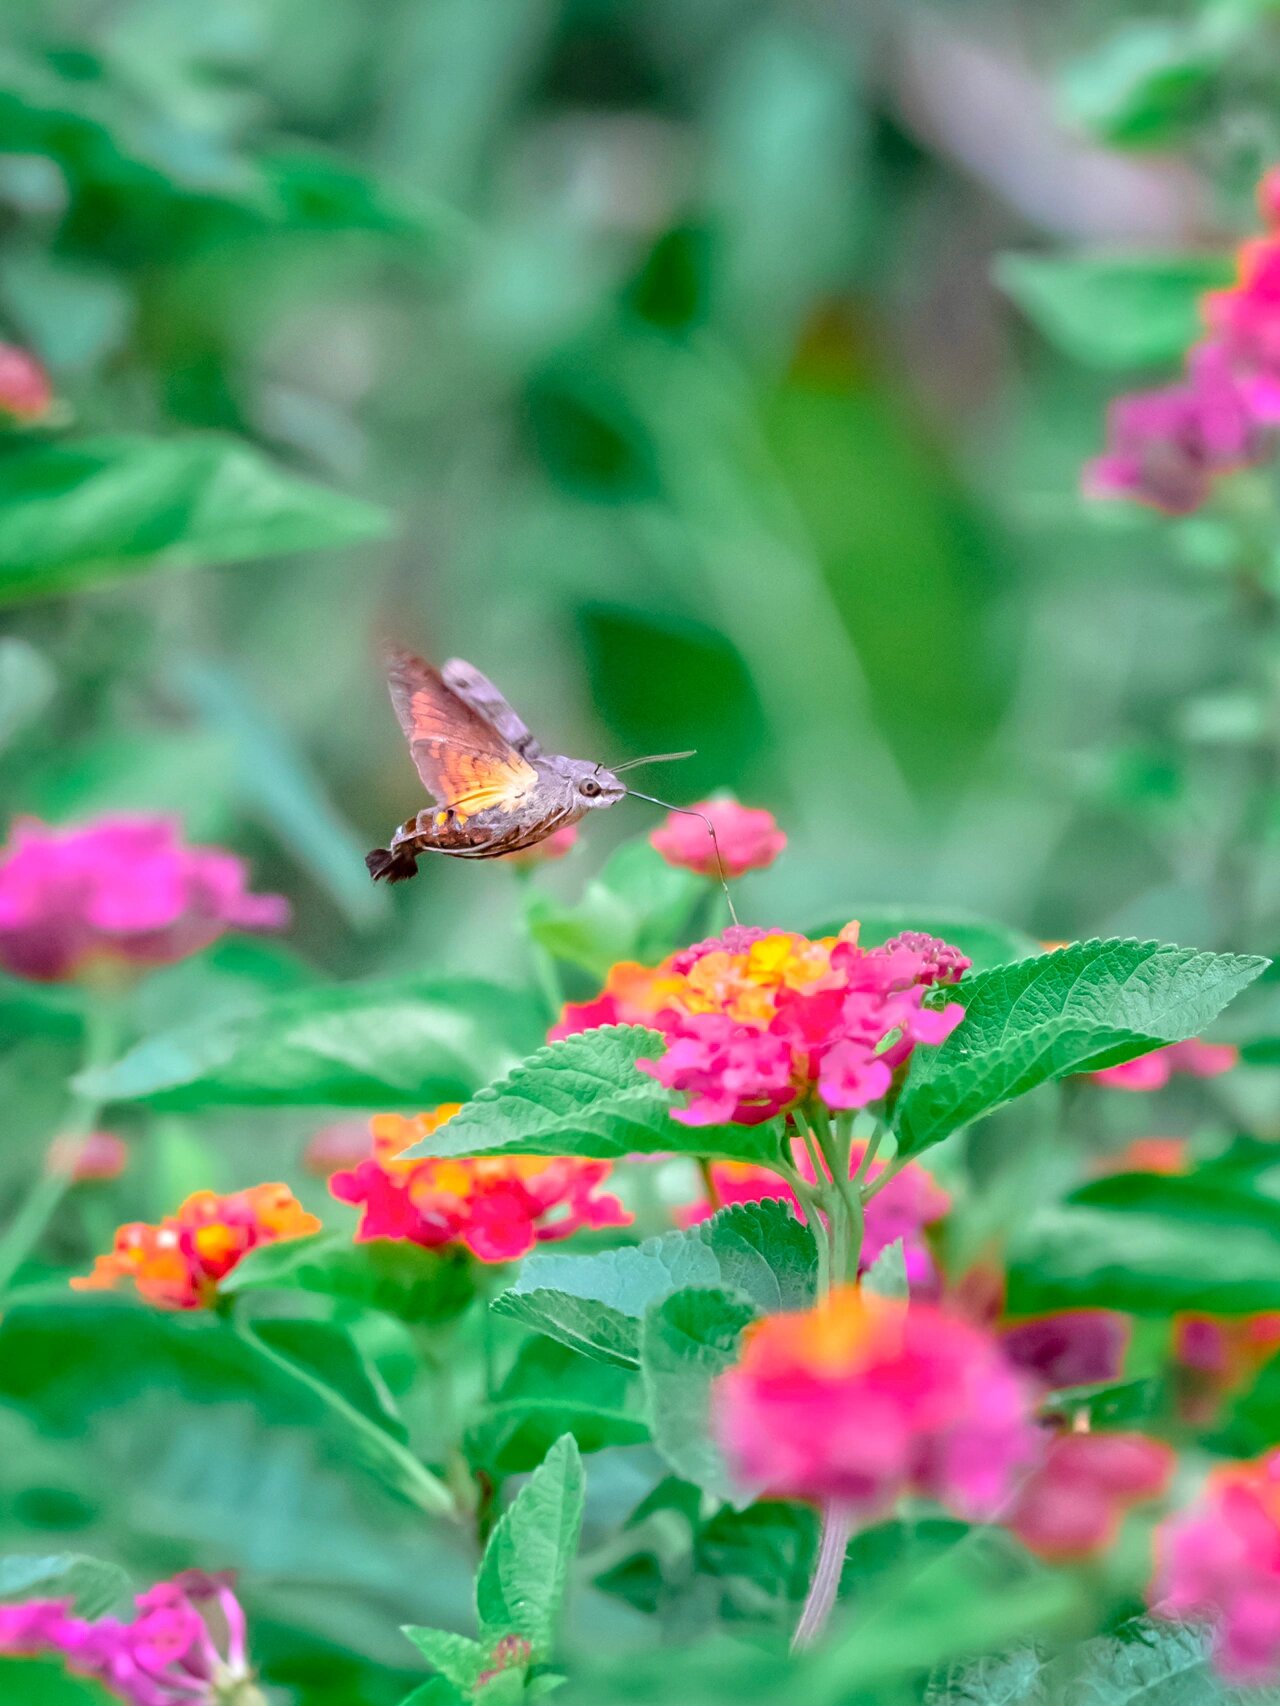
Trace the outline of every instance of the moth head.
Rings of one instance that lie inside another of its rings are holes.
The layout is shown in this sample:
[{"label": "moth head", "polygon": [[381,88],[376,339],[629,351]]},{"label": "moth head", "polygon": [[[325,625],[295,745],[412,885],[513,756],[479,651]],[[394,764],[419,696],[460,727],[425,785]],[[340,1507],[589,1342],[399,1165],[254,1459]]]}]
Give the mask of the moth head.
[{"label": "moth head", "polygon": [[613,771],[585,760],[567,760],[565,763],[568,777],[573,789],[576,802],[588,809],[596,807],[612,805],[625,796],[626,788]]}]

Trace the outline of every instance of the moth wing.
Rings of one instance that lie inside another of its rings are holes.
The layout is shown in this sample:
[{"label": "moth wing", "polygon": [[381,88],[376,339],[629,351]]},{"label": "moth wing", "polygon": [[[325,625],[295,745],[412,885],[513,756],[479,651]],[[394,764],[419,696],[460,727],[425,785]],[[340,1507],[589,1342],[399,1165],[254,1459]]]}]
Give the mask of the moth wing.
[{"label": "moth wing", "polygon": [[461,659],[450,659],[444,665],[440,675],[447,687],[495,728],[518,753],[531,759],[540,756],[542,749],[528,727],[489,678],[473,666]]},{"label": "moth wing", "polygon": [[470,816],[489,806],[511,806],[537,781],[536,771],[501,732],[446,684],[440,673],[420,657],[397,649],[387,654],[387,678],[392,704],[407,739],[420,779],[438,804]]}]

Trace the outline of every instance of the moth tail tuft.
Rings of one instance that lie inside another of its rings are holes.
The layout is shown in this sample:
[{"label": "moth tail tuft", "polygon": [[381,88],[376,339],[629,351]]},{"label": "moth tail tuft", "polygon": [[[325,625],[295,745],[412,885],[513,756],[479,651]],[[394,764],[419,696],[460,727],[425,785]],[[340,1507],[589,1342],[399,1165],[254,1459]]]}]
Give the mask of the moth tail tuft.
[{"label": "moth tail tuft", "polygon": [[393,851],[385,848],[375,848],[366,855],[366,865],[374,882],[384,880],[392,884],[408,880],[417,874],[417,859],[413,853],[402,850]]}]

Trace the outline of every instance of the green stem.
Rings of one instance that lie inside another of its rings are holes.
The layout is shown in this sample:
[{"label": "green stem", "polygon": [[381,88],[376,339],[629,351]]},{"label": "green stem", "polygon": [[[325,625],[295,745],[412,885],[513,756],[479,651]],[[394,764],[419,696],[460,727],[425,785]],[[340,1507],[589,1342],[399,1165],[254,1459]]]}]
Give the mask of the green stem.
[{"label": "green stem", "polygon": [[870,1202],[907,1164],[909,1158],[902,1156],[895,1156],[885,1166],[880,1174],[861,1189],[861,1199],[864,1205]]},{"label": "green stem", "polygon": [[[59,1135],[66,1139],[67,1163],[54,1170],[43,1167],[40,1177],[23,1202],[0,1242],[0,1299],[9,1292],[13,1279],[41,1242],[74,1179],[71,1144],[88,1136],[95,1128],[102,1112],[102,1100],[73,1087],[70,1092],[69,1114]],[[117,1052],[122,1028],[122,1013],[119,1001],[99,992],[91,992],[85,1018],[82,1071],[87,1073],[106,1065]]]},{"label": "green stem", "polygon": [[537,984],[547,1006],[553,1023],[559,1020],[566,999],[557,964],[553,956],[536,938],[531,927],[530,913],[532,870],[518,866],[514,873],[521,889],[522,903],[522,918],[531,967]]},{"label": "green stem", "polygon": [[805,1220],[813,1234],[817,1257],[817,1291],[819,1300],[826,1298],[831,1290],[830,1222],[824,1223],[819,1192],[810,1185],[790,1162],[780,1159],[771,1164],[787,1182],[804,1212]]},{"label": "green stem", "polygon": [[830,1200],[833,1212],[833,1223],[839,1226],[840,1239],[833,1253],[833,1280],[846,1281],[856,1278],[863,1239],[864,1218],[862,1197],[850,1177],[853,1114],[840,1114],[833,1130],[826,1108],[815,1103],[812,1110],[816,1136],[829,1172],[831,1183]]},{"label": "green stem", "polygon": [[362,1440],[374,1460],[392,1471],[396,1484],[419,1509],[430,1516],[457,1519],[458,1513],[456,1503],[447,1486],[397,1440],[351,1404],[339,1393],[304,1367],[277,1351],[261,1338],[242,1320],[229,1316],[234,1332],[252,1351],[295,1384],[305,1388]]},{"label": "green stem", "polygon": [[712,1162],[707,1158],[700,1155],[697,1159],[697,1165],[705,1195],[712,1212],[716,1212],[723,1206],[718,1187],[715,1180]]},{"label": "green stem", "polygon": [[850,1513],[843,1507],[828,1505],[823,1508],[820,1540],[812,1581],[792,1643],[792,1651],[797,1652],[814,1643],[823,1632],[837,1597],[846,1551],[853,1525]]}]

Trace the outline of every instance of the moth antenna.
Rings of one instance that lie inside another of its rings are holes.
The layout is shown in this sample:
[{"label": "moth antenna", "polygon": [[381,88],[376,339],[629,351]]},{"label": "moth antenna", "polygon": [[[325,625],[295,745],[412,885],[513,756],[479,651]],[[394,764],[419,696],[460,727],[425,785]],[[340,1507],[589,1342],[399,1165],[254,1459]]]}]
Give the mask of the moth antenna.
[{"label": "moth antenna", "polygon": [[696,756],[696,748],[685,751],[651,755],[627,760],[620,764],[596,767],[609,769],[612,773],[617,774],[644,765],[682,760]]},{"label": "moth antenna", "polygon": [[668,811],[700,818],[711,837],[716,859],[718,878],[726,899],[731,920],[734,926],[738,926],[739,922],[729,887],[714,825],[706,814],[690,808],[681,808],[627,788],[627,795],[656,805]]}]

